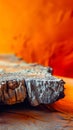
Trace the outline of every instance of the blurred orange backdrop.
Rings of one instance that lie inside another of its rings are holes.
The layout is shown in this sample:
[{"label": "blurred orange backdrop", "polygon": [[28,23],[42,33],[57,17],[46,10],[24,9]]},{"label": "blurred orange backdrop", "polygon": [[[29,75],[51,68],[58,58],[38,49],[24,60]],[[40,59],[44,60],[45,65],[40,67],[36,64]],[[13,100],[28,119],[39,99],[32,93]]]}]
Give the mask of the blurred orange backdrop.
[{"label": "blurred orange backdrop", "polygon": [[54,74],[63,76],[72,77],[73,77],[73,68],[72,70],[73,62],[73,1],[65,0],[61,0],[57,1],[53,0],[20,0],[0,0],[0,53],[15,53],[19,56],[23,57],[27,62],[37,62],[47,66],[48,65],[52,66],[54,69]]}]

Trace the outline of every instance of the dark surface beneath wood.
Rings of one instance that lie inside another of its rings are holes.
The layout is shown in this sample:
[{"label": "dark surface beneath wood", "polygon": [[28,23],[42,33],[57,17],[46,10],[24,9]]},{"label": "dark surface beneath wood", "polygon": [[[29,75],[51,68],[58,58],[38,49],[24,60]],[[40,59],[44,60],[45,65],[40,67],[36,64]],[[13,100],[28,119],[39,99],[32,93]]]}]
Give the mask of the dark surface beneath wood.
[{"label": "dark surface beneath wood", "polygon": [[1,106],[0,109],[0,130],[73,130],[73,117],[70,115],[65,114],[54,111],[55,110],[48,109],[44,106],[40,105],[42,106],[36,107],[31,107],[26,105],[26,106],[25,108],[25,103],[21,103],[23,104],[19,104],[11,106]]}]

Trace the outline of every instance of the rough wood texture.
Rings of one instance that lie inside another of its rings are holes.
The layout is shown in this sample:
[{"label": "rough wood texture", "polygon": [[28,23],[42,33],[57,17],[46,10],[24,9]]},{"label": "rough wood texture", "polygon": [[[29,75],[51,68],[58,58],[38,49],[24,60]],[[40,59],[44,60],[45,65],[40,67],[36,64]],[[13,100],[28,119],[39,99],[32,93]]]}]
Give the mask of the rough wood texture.
[{"label": "rough wood texture", "polygon": [[59,99],[64,97],[64,81],[53,76],[52,75],[52,68],[48,67],[46,67],[36,64],[28,64],[21,60],[20,60],[14,56],[5,55],[1,55],[0,58],[0,103],[9,104],[14,104],[20,102],[22,102],[27,98],[32,106],[34,106],[38,105],[42,103],[45,104],[49,104],[54,102],[58,100]]}]

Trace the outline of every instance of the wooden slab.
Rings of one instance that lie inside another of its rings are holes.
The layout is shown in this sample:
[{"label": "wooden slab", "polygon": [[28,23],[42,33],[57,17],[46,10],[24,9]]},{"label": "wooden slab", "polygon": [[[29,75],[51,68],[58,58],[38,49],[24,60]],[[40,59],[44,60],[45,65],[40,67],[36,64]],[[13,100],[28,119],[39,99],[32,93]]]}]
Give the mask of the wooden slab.
[{"label": "wooden slab", "polygon": [[[25,101],[24,103],[16,104],[12,106],[0,106],[0,130],[73,130],[73,119],[72,115],[67,115],[57,112],[51,108],[49,106],[48,110],[47,107],[43,105],[42,107],[42,105],[37,107],[33,107],[29,106],[29,104]],[[12,57],[14,56],[4,55],[0,55],[0,60],[1,60],[5,59],[4,60],[13,62],[17,60],[18,63],[18,58]],[[11,65],[15,65],[14,63]],[[10,67],[9,69],[11,69]]]},{"label": "wooden slab", "polygon": [[33,64],[31,63],[29,64],[20,59],[13,55],[0,55],[0,104],[9,104],[9,105],[18,103],[23,102],[24,102],[26,98],[27,98],[32,106],[36,106],[40,104],[50,104],[62,98],[64,98],[64,81],[61,79],[57,78],[52,75],[52,69],[51,67],[47,67],[34,63]]}]

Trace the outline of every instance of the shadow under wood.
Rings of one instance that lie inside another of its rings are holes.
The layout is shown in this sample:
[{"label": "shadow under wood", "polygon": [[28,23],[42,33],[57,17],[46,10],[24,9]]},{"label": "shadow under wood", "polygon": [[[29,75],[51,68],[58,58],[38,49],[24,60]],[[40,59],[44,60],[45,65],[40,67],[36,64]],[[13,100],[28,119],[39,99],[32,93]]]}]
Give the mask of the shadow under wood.
[{"label": "shadow under wood", "polygon": [[49,106],[47,109],[46,105],[42,104],[35,107],[31,106],[27,100],[24,101],[26,102],[19,103],[12,105],[0,105],[0,113],[11,111],[27,111],[25,110],[31,111],[29,110],[33,111],[31,110],[35,111],[46,112],[44,113],[49,112],[53,112],[57,111],[55,110]]},{"label": "shadow under wood", "polygon": [[43,104],[36,107],[34,107],[30,106],[30,105],[26,99],[24,103],[20,103],[13,105],[1,105],[0,108],[0,116],[6,114],[10,115],[8,114],[15,115],[15,117],[24,118],[28,120],[28,118],[32,118],[38,120],[43,120],[44,121],[45,120],[44,115],[50,114],[56,112],[55,110],[49,107],[49,109],[44,105]]},{"label": "shadow under wood", "polygon": [[31,130],[29,129],[35,130],[39,130],[37,129],[44,130],[62,130],[64,129],[69,130],[73,130],[72,127],[73,129],[73,117],[72,117],[68,115],[63,114],[50,109],[47,109],[47,107],[43,105],[41,105],[37,107],[31,107],[26,100],[24,103],[21,103],[10,106],[0,106],[0,130],[9,130],[7,129],[14,130],[12,129],[17,130]]}]

